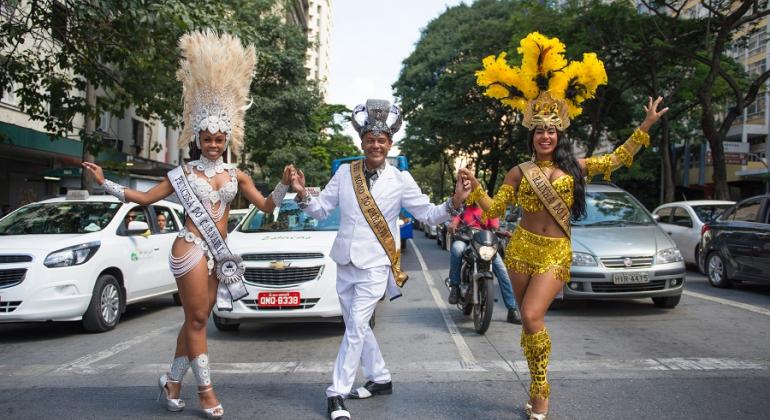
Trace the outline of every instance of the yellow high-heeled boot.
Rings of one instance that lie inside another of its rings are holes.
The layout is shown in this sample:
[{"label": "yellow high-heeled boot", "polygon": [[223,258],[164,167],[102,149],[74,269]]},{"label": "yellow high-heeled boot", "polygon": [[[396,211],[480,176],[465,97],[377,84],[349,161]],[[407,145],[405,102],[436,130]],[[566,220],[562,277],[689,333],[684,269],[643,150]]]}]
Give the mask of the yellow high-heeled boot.
[{"label": "yellow high-heeled boot", "polygon": [[[550,395],[550,385],[547,380],[547,368],[551,351],[551,340],[547,328],[532,334],[527,334],[522,329],[521,338],[521,346],[528,363],[531,381],[530,386],[530,400],[536,398],[547,399]],[[536,413],[532,412],[531,404],[528,402],[526,408],[530,419],[535,419],[540,420],[545,419],[547,413]]]}]

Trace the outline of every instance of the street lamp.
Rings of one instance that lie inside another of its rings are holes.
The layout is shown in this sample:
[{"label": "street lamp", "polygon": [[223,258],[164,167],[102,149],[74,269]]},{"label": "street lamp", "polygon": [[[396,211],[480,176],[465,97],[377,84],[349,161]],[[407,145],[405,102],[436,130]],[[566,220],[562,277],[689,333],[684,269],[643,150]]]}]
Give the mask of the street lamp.
[{"label": "street lamp", "polygon": [[763,158],[756,154],[751,152],[746,153],[751,157],[756,157],[759,162],[763,164],[766,170],[766,174],[767,179],[765,179],[765,194],[770,193],[770,168]]}]

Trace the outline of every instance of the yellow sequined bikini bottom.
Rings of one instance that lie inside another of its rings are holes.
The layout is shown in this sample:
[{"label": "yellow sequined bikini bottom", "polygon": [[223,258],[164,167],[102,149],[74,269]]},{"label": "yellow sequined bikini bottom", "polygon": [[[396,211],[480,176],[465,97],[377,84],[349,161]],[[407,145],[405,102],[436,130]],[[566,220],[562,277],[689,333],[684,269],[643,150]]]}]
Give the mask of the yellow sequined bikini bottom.
[{"label": "yellow sequined bikini bottom", "polygon": [[572,258],[571,242],[569,238],[557,238],[538,235],[528,231],[520,226],[517,226],[506,248],[505,259],[505,265],[512,272],[531,275],[553,272],[558,280],[569,283]]}]

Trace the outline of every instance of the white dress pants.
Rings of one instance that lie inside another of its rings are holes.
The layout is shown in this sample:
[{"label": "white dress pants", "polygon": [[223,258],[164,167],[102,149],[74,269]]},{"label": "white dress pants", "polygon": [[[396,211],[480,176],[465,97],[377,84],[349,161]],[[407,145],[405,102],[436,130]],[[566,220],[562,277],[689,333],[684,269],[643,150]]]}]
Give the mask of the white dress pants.
[{"label": "white dress pants", "polygon": [[346,327],[345,332],[336,360],[333,375],[333,383],[326,391],[327,397],[339,395],[345,397],[351,392],[359,364],[361,364],[366,378],[377,383],[385,383],[391,381],[391,375],[387,369],[369,322],[377,303],[383,296],[386,289],[390,266],[383,266],[366,269],[360,269],[350,264],[337,266],[337,290]]}]

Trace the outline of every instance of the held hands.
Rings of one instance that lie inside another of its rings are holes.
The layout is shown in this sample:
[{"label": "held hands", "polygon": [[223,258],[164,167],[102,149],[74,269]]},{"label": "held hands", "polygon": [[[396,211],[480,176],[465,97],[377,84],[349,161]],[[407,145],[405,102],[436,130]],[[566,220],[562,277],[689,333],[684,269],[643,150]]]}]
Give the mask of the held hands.
[{"label": "held hands", "polygon": [[306,192],[305,189],[305,176],[302,170],[297,169],[292,166],[292,170],[291,172],[290,179],[291,185],[293,189],[300,197],[300,198],[304,198]]},{"label": "held hands", "polygon": [[102,168],[98,165],[94,163],[90,162],[82,162],[83,168],[88,171],[88,172],[96,181],[100,185],[104,183],[105,179]]},{"label": "held hands", "polygon": [[470,169],[462,167],[458,171],[458,180],[461,177],[470,182],[470,191],[471,191],[480,185],[479,181],[475,177],[474,173]]},{"label": "held hands", "polygon": [[455,208],[460,207],[471,192],[472,190],[472,182],[463,171],[462,167],[458,172],[456,185],[455,192],[452,198],[453,203],[452,203]]},{"label": "held hands", "polygon": [[648,99],[648,104],[644,107],[646,114],[646,116],[639,128],[643,131],[648,132],[651,127],[657,122],[659,118],[665,114],[670,109],[667,107],[662,109],[658,111],[658,106],[662,103],[663,98],[659,96],[658,98],[654,100],[650,97]]},{"label": "held hands", "polygon": [[281,183],[284,185],[291,185],[292,179],[292,175],[296,170],[296,169],[293,164],[289,164],[284,167],[284,170],[282,176]]}]

